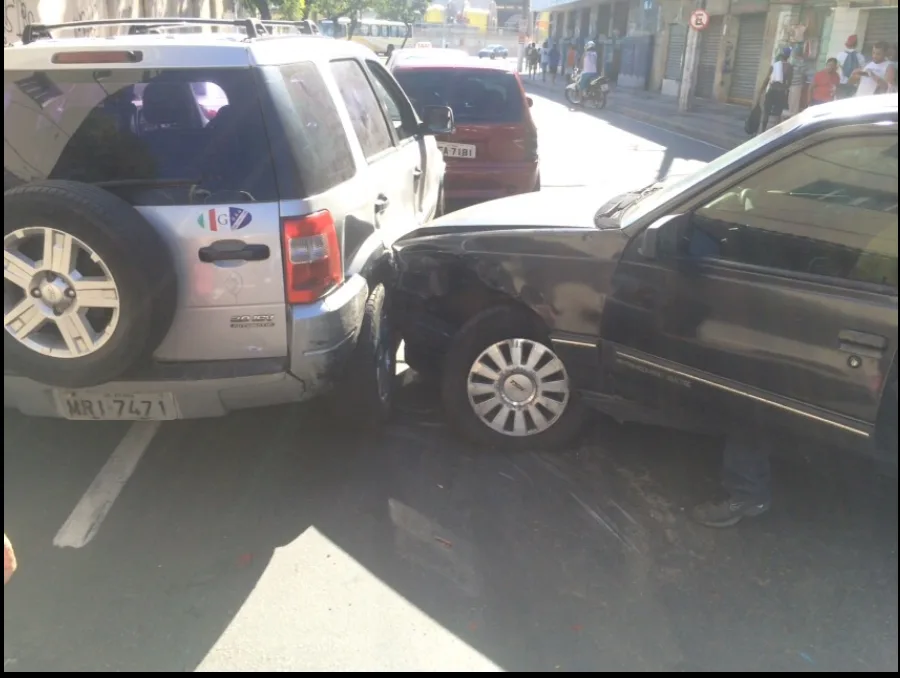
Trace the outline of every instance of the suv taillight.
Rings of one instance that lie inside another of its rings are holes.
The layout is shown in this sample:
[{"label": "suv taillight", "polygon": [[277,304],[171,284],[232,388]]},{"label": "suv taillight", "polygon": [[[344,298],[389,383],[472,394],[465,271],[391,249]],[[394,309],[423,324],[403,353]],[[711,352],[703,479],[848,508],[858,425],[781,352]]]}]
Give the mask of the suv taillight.
[{"label": "suv taillight", "polygon": [[289,304],[302,304],[314,302],[323,296],[329,290],[343,281],[342,260],[334,220],[329,211],[320,211],[301,217],[284,219],[282,223],[282,236],[285,266],[285,280],[287,300]]}]

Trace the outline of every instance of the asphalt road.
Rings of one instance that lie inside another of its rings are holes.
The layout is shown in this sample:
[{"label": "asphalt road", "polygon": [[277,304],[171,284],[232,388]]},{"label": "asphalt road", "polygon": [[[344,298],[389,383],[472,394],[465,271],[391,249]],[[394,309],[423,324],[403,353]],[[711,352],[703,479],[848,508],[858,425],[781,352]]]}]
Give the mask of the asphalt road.
[{"label": "asphalt road", "polygon": [[[897,485],[858,461],[823,458],[811,463],[793,455],[776,459],[777,502],[771,514],[730,531],[708,531],[688,523],[683,509],[715,488],[718,441],[653,429],[621,426],[599,417],[581,445],[564,453],[511,456],[480,453],[457,440],[444,426],[431,388],[404,373],[399,413],[381,440],[359,440],[346,433],[347,422],[330,420],[316,407],[265,409],[217,420],[128,425],[35,420],[4,413],[4,526],[16,547],[21,569],[4,591],[4,671],[372,670],[377,671],[897,671]],[[575,112],[536,93],[533,111],[540,129],[544,187],[562,201],[568,186],[646,184],[663,173],[683,171],[720,153],[718,149],[611,115]]]}]

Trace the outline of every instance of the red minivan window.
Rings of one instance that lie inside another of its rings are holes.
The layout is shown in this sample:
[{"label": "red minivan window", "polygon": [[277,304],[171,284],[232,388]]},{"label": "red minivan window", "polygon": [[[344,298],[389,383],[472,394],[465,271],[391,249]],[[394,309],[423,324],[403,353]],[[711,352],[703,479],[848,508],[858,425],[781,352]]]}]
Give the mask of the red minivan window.
[{"label": "red minivan window", "polygon": [[505,71],[486,69],[470,69],[455,67],[397,69],[394,75],[421,116],[422,107],[433,105],[450,106],[453,110],[457,125],[513,124],[522,122],[526,108],[521,88],[515,74]]}]

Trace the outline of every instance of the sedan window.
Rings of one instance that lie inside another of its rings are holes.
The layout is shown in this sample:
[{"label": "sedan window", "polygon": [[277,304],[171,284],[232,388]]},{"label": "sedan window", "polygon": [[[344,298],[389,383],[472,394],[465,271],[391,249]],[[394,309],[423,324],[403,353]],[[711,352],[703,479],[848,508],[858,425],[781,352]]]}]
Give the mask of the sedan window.
[{"label": "sedan window", "polygon": [[824,142],[799,152],[747,178],[694,213],[689,234],[690,254],[770,269],[896,287],[898,272],[898,168],[896,135],[879,134],[844,138]]},{"label": "sedan window", "polygon": [[678,196],[730,166],[790,133],[804,123],[798,118],[792,118],[787,121],[772,128],[717,158],[698,171],[665,185],[664,190],[657,191],[634,204],[622,217],[622,226],[626,227],[636,222]]}]

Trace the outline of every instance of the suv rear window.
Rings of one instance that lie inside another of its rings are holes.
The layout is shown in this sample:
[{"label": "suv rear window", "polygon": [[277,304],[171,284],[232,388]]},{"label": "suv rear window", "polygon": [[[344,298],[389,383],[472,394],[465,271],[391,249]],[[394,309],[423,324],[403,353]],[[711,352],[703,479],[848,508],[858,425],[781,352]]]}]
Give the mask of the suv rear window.
[{"label": "suv rear window", "polygon": [[514,73],[482,69],[448,68],[414,68],[397,70],[393,73],[421,117],[424,106],[434,105],[448,106],[452,108],[456,122],[462,124],[499,124],[518,123],[522,121],[524,108],[523,94]]},{"label": "suv rear window", "polygon": [[274,173],[254,79],[249,69],[107,70],[4,72],[4,188],[30,181],[51,178],[105,185],[134,204],[154,205],[273,201],[278,199]]}]

